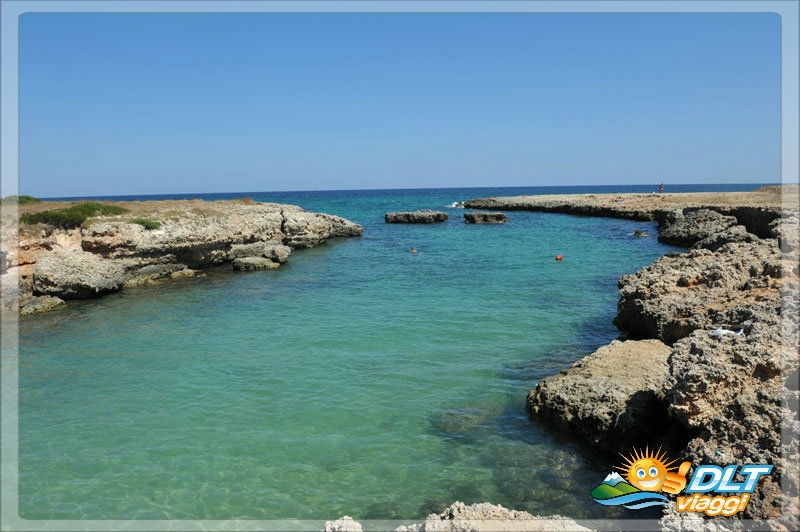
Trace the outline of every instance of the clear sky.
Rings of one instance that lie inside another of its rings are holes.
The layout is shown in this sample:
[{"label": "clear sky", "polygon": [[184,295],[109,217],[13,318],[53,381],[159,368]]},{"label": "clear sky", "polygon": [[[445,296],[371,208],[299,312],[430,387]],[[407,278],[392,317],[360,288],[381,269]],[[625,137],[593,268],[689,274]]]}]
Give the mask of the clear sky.
[{"label": "clear sky", "polygon": [[772,14],[724,13],[469,13],[258,13],[236,14],[27,13],[20,18],[20,193],[44,197],[96,195],[332,189],[667,183],[763,183],[780,181],[780,18]]}]

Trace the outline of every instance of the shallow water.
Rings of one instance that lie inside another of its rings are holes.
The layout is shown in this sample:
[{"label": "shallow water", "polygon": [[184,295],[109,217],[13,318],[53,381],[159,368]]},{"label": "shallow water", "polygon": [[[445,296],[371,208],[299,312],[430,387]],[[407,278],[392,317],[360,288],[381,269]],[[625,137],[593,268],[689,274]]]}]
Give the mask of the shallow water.
[{"label": "shallow water", "polygon": [[[345,514],[362,519],[409,519],[426,515],[458,500],[468,503],[486,501],[534,513],[554,513],[579,518],[610,517],[613,511],[594,503],[588,495],[617,461],[525,416],[524,397],[541,377],[555,373],[619,335],[612,323],[618,298],[617,277],[633,272],[671,249],[657,242],[654,224],[538,213],[510,212],[508,225],[467,226],[452,202],[482,196],[474,191],[369,191],[254,195],[257,200],[296,203],[310,210],[340,214],[365,226],[364,236],[295,252],[286,266],[274,271],[232,274],[225,269],[207,271],[206,275],[123,292],[20,321],[21,516],[30,519],[237,519],[334,518]],[[447,210],[452,219],[437,225],[385,225],[384,212],[420,208]],[[646,237],[633,237],[635,229],[646,229]]]}]

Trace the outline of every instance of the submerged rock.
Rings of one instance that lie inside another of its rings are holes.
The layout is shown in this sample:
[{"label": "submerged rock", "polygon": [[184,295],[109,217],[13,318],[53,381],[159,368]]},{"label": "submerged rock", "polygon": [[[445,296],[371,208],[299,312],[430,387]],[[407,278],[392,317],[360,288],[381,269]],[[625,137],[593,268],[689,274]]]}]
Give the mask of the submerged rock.
[{"label": "submerged rock", "polygon": [[23,298],[20,302],[19,309],[20,315],[30,315],[51,310],[65,304],[63,299],[53,296],[46,295],[44,296],[31,296]]},{"label": "submerged rock", "polygon": [[427,210],[417,210],[419,211],[401,212],[391,212],[385,214],[385,223],[416,224],[427,224],[445,222],[449,217],[447,213],[439,211]]}]

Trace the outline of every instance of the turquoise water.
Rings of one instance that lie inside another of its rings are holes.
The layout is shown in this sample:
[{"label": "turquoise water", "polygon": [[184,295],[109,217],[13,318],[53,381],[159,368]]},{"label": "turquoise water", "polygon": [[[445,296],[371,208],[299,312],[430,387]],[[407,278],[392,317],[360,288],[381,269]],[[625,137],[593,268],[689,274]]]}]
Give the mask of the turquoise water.
[{"label": "turquoise water", "polygon": [[[20,320],[20,514],[27,519],[331,519],[347,514],[360,519],[407,519],[421,517],[458,499],[467,503],[488,501],[518,510],[583,518],[610,517],[613,511],[592,502],[589,493],[617,461],[525,416],[524,397],[541,377],[555,373],[619,335],[612,323],[618,297],[616,278],[640,268],[672,249],[657,242],[654,224],[513,211],[504,226],[468,226],[452,202],[499,192],[454,190],[251,195],[258,200],[296,203],[310,210],[339,214],[364,225],[364,236],[295,252],[286,266],[274,271],[233,274],[222,268],[201,276],[123,292],[99,300],[75,303],[62,310]],[[437,208],[451,213],[449,222],[430,226],[390,225],[382,221],[386,211]],[[636,228],[648,231],[642,239],[631,235]]]}]

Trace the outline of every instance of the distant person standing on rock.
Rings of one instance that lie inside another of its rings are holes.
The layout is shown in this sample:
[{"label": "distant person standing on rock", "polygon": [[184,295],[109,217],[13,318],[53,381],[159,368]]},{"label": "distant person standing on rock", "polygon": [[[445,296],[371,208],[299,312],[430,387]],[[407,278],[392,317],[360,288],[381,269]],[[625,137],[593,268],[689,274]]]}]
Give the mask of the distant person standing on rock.
[{"label": "distant person standing on rock", "polygon": [[662,182],[659,186],[659,194],[662,194],[663,192],[664,185]]}]

